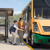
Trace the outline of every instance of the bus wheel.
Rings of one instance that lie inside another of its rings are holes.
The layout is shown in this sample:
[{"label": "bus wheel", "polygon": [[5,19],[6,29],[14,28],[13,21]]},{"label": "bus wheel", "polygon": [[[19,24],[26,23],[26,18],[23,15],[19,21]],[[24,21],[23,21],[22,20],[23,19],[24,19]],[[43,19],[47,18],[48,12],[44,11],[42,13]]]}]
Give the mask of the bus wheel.
[{"label": "bus wheel", "polygon": [[31,45],[33,46],[34,45],[33,38],[33,33],[31,36]]}]

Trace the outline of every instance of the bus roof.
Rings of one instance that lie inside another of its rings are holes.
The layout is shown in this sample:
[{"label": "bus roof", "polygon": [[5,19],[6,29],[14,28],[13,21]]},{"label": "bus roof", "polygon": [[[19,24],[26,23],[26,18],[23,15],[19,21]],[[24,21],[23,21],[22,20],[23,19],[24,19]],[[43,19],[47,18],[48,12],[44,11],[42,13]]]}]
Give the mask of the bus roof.
[{"label": "bus roof", "polygon": [[31,4],[31,0],[28,5],[22,10],[22,12],[27,9],[27,7]]},{"label": "bus roof", "polygon": [[[44,7],[48,8],[49,5],[50,7],[50,0],[45,0],[47,1],[41,0],[33,0],[34,8],[42,8],[40,7],[46,8]],[[27,9],[27,7],[31,4],[31,0],[30,3],[24,8],[22,12]],[[46,2],[47,2],[47,3],[46,4]]]}]

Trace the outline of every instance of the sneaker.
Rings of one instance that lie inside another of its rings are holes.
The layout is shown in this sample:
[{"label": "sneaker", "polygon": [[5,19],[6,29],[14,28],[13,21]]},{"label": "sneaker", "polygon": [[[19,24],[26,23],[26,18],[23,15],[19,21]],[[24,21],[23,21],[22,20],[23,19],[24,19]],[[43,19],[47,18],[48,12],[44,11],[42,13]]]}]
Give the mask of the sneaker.
[{"label": "sneaker", "polygon": [[11,44],[13,43],[9,41],[10,45]]},{"label": "sneaker", "polygon": [[21,44],[24,45],[24,43]]},{"label": "sneaker", "polygon": [[22,43],[19,44],[22,45]]}]

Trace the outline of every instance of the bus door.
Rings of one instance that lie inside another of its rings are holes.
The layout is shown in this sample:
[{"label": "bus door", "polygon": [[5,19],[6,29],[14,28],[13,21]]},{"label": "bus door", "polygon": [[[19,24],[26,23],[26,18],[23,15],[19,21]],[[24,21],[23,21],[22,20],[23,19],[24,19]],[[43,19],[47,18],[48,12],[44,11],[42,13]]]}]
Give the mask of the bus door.
[{"label": "bus door", "polygon": [[32,32],[31,28],[32,30],[31,23],[31,5],[29,5],[28,9],[28,13],[27,20],[29,21],[27,21],[29,25],[29,35],[28,33],[29,38],[29,40],[31,36],[30,36]]},{"label": "bus door", "polygon": [[27,8],[23,13],[23,18],[25,23],[28,23],[29,27],[29,38],[30,36],[31,25],[31,7],[29,5]]}]

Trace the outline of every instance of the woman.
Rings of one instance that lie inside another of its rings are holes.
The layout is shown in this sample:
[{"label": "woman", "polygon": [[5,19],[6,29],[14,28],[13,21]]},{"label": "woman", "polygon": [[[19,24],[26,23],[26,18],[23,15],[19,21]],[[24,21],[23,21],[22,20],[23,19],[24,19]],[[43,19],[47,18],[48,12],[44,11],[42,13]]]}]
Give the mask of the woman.
[{"label": "woman", "polygon": [[[24,45],[23,40],[23,32],[22,31],[18,31],[20,40],[20,45]],[[23,31],[23,18],[20,18],[20,19],[18,23],[18,28],[22,29]]]}]

